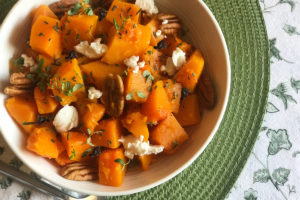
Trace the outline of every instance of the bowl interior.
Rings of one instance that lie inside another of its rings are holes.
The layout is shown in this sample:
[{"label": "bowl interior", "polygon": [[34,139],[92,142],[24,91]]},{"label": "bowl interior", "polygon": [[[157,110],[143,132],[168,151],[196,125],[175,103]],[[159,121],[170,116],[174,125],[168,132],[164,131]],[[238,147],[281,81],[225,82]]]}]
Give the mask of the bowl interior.
[{"label": "bowl interior", "polygon": [[[175,176],[195,160],[205,148],[215,133],[223,117],[228,98],[230,79],[230,71],[229,60],[226,45],[218,24],[204,3],[198,0],[160,0],[156,2],[161,12],[167,12],[176,14],[188,30],[187,35],[189,41],[203,53],[205,60],[205,67],[208,67],[216,86],[218,99],[216,107],[211,111],[205,111],[202,122],[199,125],[187,128],[190,138],[181,148],[178,152],[170,156],[161,156],[158,161],[153,164],[148,171],[142,172],[139,167],[131,168],[126,174],[124,182],[122,187],[109,187],[101,185],[95,182],[82,182],[70,181],[63,178],[58,174],[58,168],[50,162],[30,152],[25,149],[25,136],[20,131],[8,114],[4,106],[4,102],[7,97],[3,94],[3,90],[9,79],[9,60],[14,57],[20,54],[20,51],[26,42],[30,32],[31,21],[30,12],[41,3],[41,1],[31,0],[22,0],[17,3],[4,21],[0,30],[0,64],[1,68],[0,73],[0,126],[3,136],[8,144],[20,159],[28,166],[37,173],[49,181],[65,188],[85,193],[97,195],[121,195],[133,193],[148,189],[164,182]],[[42,4],[48,4],[57,0],[44,0]]]}]

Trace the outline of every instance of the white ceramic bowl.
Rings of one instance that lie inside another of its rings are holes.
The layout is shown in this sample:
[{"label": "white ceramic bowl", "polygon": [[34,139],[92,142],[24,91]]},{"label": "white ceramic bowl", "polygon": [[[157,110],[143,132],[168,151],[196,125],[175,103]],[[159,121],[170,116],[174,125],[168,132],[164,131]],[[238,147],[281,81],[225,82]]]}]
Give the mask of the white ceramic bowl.
[{"label": "white ceramic bowl", "polygon": [[171,156],[164,156],[157,162],[152,165],[148,171],[142,172],[139,167],[133,168],[126,173],[124,184],[120,187],[110,187],[99,184],[95,182],[82,182],[72,181],[62,178],[58,173],[58,168],[45,159],[30,152],[25,149],[25,137],[8,114],[4,106],[4,102],[7,96],[3,94],[4,86],[8,84],[9,76],[9,60],[18,55],[29,37],[31,21],[29,15],[32,10],[40,4],[49,4],[57,0],[45,0],[41,1],[33,0],[20,0],[12,9],[4,21],[0,30],[0,106],[0,128],[5,139],[8,144],[17,156],[28,166],[39,175],[53,183],[65,188],[88,194],[103,196],[125,195],[142,191],[156,186],[170,179],[175,176],[187,167],[201,154],[212,138],[219,126],[226,107],[230,89],[230,66],[228,53],[225,41],[219,26],[211,12],[203,2],[198,0],[161,0],[157,1],[157,5],[161,11],[173,13],[177,15],[188,29],[188,36],[193,45],[202,51],[205,59],[205,65],[209,70],[215,82],[217,90],[218,100],[216,107],[211,111],[205,112],[201,124],[188,129],[190,138],[181,148],[178,152]]}]

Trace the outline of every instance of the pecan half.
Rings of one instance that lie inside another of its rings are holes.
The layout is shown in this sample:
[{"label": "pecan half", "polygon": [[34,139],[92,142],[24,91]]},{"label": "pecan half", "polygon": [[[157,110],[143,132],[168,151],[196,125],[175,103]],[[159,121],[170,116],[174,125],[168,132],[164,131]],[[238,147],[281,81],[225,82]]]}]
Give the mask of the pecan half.
[{"label": "pecan half", "polygon": [[176,15],[170,14],[161,13],[157,15],[157,19],[161,21],[161,31],[165,34],[175,34],[179,32],[181,28],[181,24],[180,24],[179,20]]},{"label": "pecan half", "polygon": [[56,15],[59,18],[61,18],[65,13],[66,12],[74,6],[78,1],[79,0],[60,0],[60,1],[50,4],[49,7]]},{"label": "pecan half", "polygon": [[31,90],[30,90],[26,88],[18,88],[15,86],[8,86],[4,89],[4,93],[8,95],[9,96],[16,96],[29,94]]},{"label": "pecan half", "polygon": [[17,72],[12,74],[11,73],[10,79],[10,83],[14,85],[27,85],[32,84],[32,81],[26,77],[26,74],[21,72]]},{"label": "pecan half", "polygon": [[200,103],[201,106],[207,109],[212,109],[215,105],[216,99],[215,88],[207,69],[204,69],[197,84],[197,91]]},{"label": "pecan half", "polygon": [[103,94],[101,100],[105,107],[107,114],[108,114],[113,117],[118,117],[122,114],[124,107],[124,86],[123,81],[120,75],[117,75],[109,74],[104,81],[104,82],[102,90]]},{"label": "pecan half", "polygon": [[83,181],[96,180],[98,177],[98,171],[97,167],[94,166],[90,163],[79,162],[75,163],[72,163],[68,164],[61,169],[60,174],[65,178],[70,180]]}]

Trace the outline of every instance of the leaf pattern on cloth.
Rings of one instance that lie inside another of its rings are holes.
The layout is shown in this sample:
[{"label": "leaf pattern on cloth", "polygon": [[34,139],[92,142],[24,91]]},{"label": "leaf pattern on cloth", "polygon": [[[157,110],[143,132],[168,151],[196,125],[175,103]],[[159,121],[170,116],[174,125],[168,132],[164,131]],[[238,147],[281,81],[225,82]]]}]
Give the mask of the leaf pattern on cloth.
[{"label": "leaf pattern on cloth", "polygon": [[18,169],[19,168],[23,165],[23,162],[19,159],[16,157],[12,159],[9,163],[10,165]]},{"label": "leaf pattern on cloth", "polygon": [[279,49],[275,46],[276,44],[277,39],[275,38],[269,40],[270,50],[271,62],[273,62],[272,59],[272,57],[274,57],[279,61],[284,61],[288,63],[292,64],[293,62],[287,60],[280,55],[280,53]]},{"label": "leaf pattern on cloth", "polygon": [[244,192],[244,200],[257,200],[258,196],[258,192],[252,188],[249,188],[248,190]]},{"label": "leaf pattern on cloth", "polygon": [[[265,1],[266,0],[260,0],[260,2],[263,6],[263,10],[261,10],[265,13],[269,13],[271,12],[270,10],[280,5],[286,4],[290,6],[290,11],[293,12],[295,8],[296,4],[294,0],[282,0],[276,1],[278,2],[269,6],[266,6]],[[273,0],[272,3],[274,2]]]},{"label": "leaf pattern on cloth", "polygon": [[270,155],[274,155],[278,153],[281,149],[284,149],[289,150],[292,146],[291,142],[289,140],[288,135],[286,130],[279,129],[278,131],[274,131],[276,130],[269,129],[266,134],[270,139],[270,141],[268,149],[268,154]]},{"label": "leaf pattern on cloth", "polygon": [[287,89],[284,83],[280,83],[276,88],[271,90],[271,94],[272,94],[278,98],[283,102],[285,110],[286,109],[288,108],[288,102],[297,103],[296,101],[291,95],[287,94],[286,95]]},{"label": "leaf pattern on cloth", "polygon": [[257,182],[264,183],[269,182],[267,181],[271,178],[270,177],[268,169],[260,169],[254,172],[253,180],[253,183]]},{"label": "leaf pattern on cloth", "polygon": [[1,178],[0,181],[0,188],[3,189],[7,189],[10,185],[11,187],[12,181],[12,179],[8,177],[5,177],[5,176]]},{"label": "leaf pattern on cloth", "polygon": [[28,190],[24,190],[18,194],[17,197],[21,200],[29,200],[30,196],[31,196],[31,192]]},{"label": "leaf pattern on cloth", "polygon": [[291,36],[294,35],[300,35],[300,33],[298,32],[296,27],[291,25],[285,24],[283,28],[283,30]]},{"label": "leaf pattern on cloth", "polygon": [[279,110],[276,106],[275,107],[273,103],[269,102],[268,101],[266,112],[270,113],[274,113],[279,112]]},{"label": "leaf pattern on cloth", "polygon": [[296,80],[292,77],[290,80],[291,86],[295,91],[297,94],[300,89],[300,80]]},{"label": "leaf pattern on cloth", "polygon": [[275,169],[272,174],[272,178],[277,182],[275,183],[279,185],[283,185],[288,181],[288,177],[290,173],[290,171],[291,170],[287,169],[281,167],[276,169]]}]

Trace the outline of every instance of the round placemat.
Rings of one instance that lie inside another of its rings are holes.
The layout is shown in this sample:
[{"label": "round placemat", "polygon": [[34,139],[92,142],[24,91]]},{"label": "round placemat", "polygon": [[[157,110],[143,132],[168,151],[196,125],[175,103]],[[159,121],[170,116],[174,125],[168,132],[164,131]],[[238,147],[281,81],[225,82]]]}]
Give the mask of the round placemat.
[{"label": "round placemat", "polygon": [[[177,176],[169,181],[161,185],[147,191],[127,196],[109,197],[112,199],[129,199],[133,200],[148,199],[202,199],[215,200],[224,199],[234,184],[243,168],[252,150],[262,123],[266,106],[269,87],[269,47],[267,35],[262,14],[260,10],[258,0],[246,0],[242,1],[234,0],[204,0],[215,16],[225,36],[230,55],[232,76],[231,81],[231,89],[229,101],[224,118],[218,131],[209,145],[197,160],[189,167]],[[0,0],[0,23],[11,6],[17,0]]]}]

